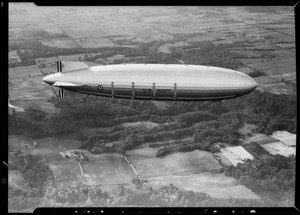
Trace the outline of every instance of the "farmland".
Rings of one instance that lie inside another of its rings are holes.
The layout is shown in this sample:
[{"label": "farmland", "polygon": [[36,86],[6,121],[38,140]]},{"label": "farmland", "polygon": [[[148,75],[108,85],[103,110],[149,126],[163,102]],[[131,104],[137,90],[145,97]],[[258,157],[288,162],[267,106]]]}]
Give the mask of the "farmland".
[{"label": "farmland", "polygon": [[[10,104],[22,108],[24,112],[10,111],[9,122],[9,211],[30,211],[39,206],[111,206],[206,206],[210,207],[221,206],[293,206],[292,193],[294,184],[293,159],[295,154],[296,136],[296,79],[294,13],[292,7],[267,7],[263,8],[231,7],[39,7],[29,3],[11,3],[9,9],[9,94]],[[244,97],[218,103],[204,102],[179,102],[137,101],[91,97],[83,102],[72,102],[56,99],[57,89],[42,83],[42,78],[46,75],[56,72],[56,60],[59,55],[61,60],[84,61],[90,66],[101,64],[140,63],[180,63],[219,66],[234,69],[251,75],[256,74],[254,78],[259,84],[257,90]],[[264,179],[252,174],[259,161],[267,167],[272,164],[274,169],[267,172]],[[34,187],[32,180],[39,180],[38,172],[50,174],[48,180],[40,181],[41,187]],[[76,157],[75,152],[83,153],[87,160]],[[158,197],[166,189],[170,197]],[[264,192],[259,192],[256,183],[265,188]],[[176,195],[185,197],[177,200],[171,199]],[[135,182],[139,179],[147,181],[140,184]],[[32,167],[24,164],[32,161]],[[72,155],[64,158],[62,153]],[[283,164],[277,166],[276,159]],[[281,185],[280,177],[285,178]],[[276,160],[269,164],[270,159]],[[272,179],[278,176],[278,181]]]},{"label": "farmland", "polygon": [[[90,7],[86,10],[78,7],[68,8],[63,7],[49,8],[43,8],[28,4],[21,10],[22,3],[10,4],[10,43],[16,43],[20,40],[33,38],[34,34],[41,35],[40,40],[44,46],[68,49],[79,48],[78,52],[88,52],[88,48],[114,47],[118,46],[125,47],[129,44],[140,43],[146,43],[159,40],[161,44],[157,51],[162,53],[169,54],[174,50],[202,41],[211,41],[215,44],[231,44],[238,41],[242,42],[244,46],[237,46],[233,52],[242,53],[245,57],[236,58],[243,64],[237,70],[247,73],[252,70],[259,70],[267,74],[262,83],[258,76],[259,90],[275,93],[294,93],[296,89],[290,87],[288,83],[283,83],[281,79],[295,81],[295,35],[293,23],[293,11],[287,7],[274,7],[272,11],[256,12],[254,10],[248,13],[249,8],[239,7],[228,7],[224,8],[212,7],[181,7],[177,8],[169,7],[132,7],[128,8],[120,7]],[[34,33],[42,31],[47,32],[42,34]],[[104,63],[114,63],[114,61],[106,62]],[[29,9],[31,13],[28,15]],[[104,61],[96,61],[100,63]]]}]

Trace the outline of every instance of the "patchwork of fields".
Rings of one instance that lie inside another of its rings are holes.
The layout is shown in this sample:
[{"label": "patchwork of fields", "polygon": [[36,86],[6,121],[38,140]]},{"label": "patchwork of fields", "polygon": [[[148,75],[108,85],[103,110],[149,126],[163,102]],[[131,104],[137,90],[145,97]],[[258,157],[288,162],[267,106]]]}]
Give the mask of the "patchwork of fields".
[{"label": "patchwork of fields", "polygon": [[[260,76],[256,78],[260,86],[258,90],[281,94],[295,93],[295,88],[282,82],[282,80],[295,80],[296,69],[295,64],[295,36],[293,10],[287,7],[274,7],[274,12],[257,12],[253,11],[249,12],[249,8],[239,7],[137,7],[40,7],[31,4],[14,3],[10,5],[10,17],[9,21],[11,42],[28,37],[32,31],[45,31],[51,34],[65,35],[61,38],[39,39],[43,44],[50,47],[71,48],[127,47],[127,43],[116,42],[124,39],[128,41],[146,43],[150,41],[167,41],[158,48],[157,52],[171,53],[170,47],[183,47],[189,45],[193,42],[206,41],[211,41],[216,44],[229,44],[239,40],[246,46],[234,51],[245,56],[237,59],[244,65],[237,70],[247,73],[258,70],[263,72],[267,75],[262,81]],[[169,42],[181,35],[190,35],[184,39],[173,42]],[[72,60],[79,60],[75,56]],[[64,60],[69,60],[65,55]],[[97,62],[103,64],[103,60]],[[115,61],[108,61],[107,64]]]},{"label": "patchwork of fields", "polygon": [[255,134],[252,136],[245,139],[244,142],[247,143],[254,142],[260,144],[265,150],[274,155],[279,154],[284,156],[295,155],[296,151],[296,135],[288,132],[286,131],[276,131],[270,136],[268,136],[264,134]]},{"label": "patchwork of fields", "polygon": [[[228,54],[235,53],[242,55],[236,59],[242,64],[237,70],[249,74],[260,71],[266,74],[255,78],[259,85],[257,90],[270,92],[276,94],[296,94],[296,86],[294,11],[290,8],[280,7],[274,12],[251,12],[243,7],[106,7],[39,7],[29,3],[12,3],[9,8],[9,39],[10,45],[23,41],[34,40],[51,49],[58,48],[67,49],[84,48],[88,49],[106,47],[110,48],[123,47],[135,48],[152,41],[158,41],[159,45],[153,47],[154,54],[172,54],[172,48],[183,48],[202,41],[210,41],[216,45],[228,45]],[[182,189],[206,193],[215,198],[261,199],[260,197],[244,186],[238,184],[237,180],[220,173],[223,165],[237,165],[247,159],[253,159],[252,155],[241,146],[232,147],[228,143],[215,154],[205,151],[179,152],[159,158],[155,156],[159,148],[150,148],[148,142],[137,149],[126,151],[127,158],[139,176],[147,181],[146,185],[158,188],[171,183]],[[35,141],[21,136],[11,135],[9,139],[9,161],[13,162],[15,158],[14,153],[19,150],[41,156],[54,174],[54,185],[58,188],[83,184],[92,185],[101,184],[101,189],[110,191],[121,184],[134,189],[132,179],[137,176],[122,154],[115,153],[96,155],[84,150],[80,150],[88,157],[89,161],[78,161],[74,157],[63,158],[60,153],[77,149],[83,143],[74,137],[54,138],[44,138]],[[56,72],[56,56],[35,58],[36,66],[9,67],[9,94],[11,105],[22,108],[26,111],[31,108],[41,110],[51,114],[60,111],[48,100],[58,92],[41,82],[44,75]],[[274,132],[271,136],[256,133],[257,125],[246,124],[238,132],[244,137],[240,139],[244,144],[256,142],[273,155],[278,154],[288,156],[295,153],[296,135],[283,131]],[[119,53],[115,53],[111,56],[101,58],[96,56],[94,61],[86,63],[90,65],[135,62],[139,57],[131,58]],[[11,186],[26,190],[22,176],[17,170],[9,170],[9,182]],[[102,54],[92,50],[90,53],[78,53],[61,56],[61,60],[76,61]],[[121,124],[126,128],[142,127],[148,129],[156,128],[159,124],[147,121],[140,121]],[[23,50],[10,50],[10,58],[19,58],[18,54]],[[41,32],[58,36],[46,38],[35,34]],[[92,134],[98,128],[88,128],[81,133]],[[165,106],[164,102],[152,101],[162,110]],[[238,41],[244,45],[236,48],[229,45]],[[200,47],[188,47],[188,52]],[[190,136],[177,140],[192,140]],[[166,141],[154,142],[163,145]]]},{"label": "patchwork of fields", "polygon": [[[139,148],[141,149],[130,150],[126,152],[128,159],[132,164],[139,176],[148,181],[145,185],[157,188],[167,185],[171,183],[180,188],[193,191],[206,193],[216,198],[234,198],[257,199],[261,198],[242,185],[237,185],[236,179],[218,173],[221,167],[217,160],[208,152],[196,150],[192,152],[180,153],[175,153],[162,158],[156,158],[155,155],[158,149],[150,148]],[[80,144],[77,140],[67,139],[55,140],[52,138],[41,139],[37,141],[37,145],[33,146],[32,141],[26,140],[21,136],[11,136],[9,143],[12,153],[18,149],[24,149],[25,143],[30,148],[31,153],[42,156],[54,174],[55,186],[58,189],[67,186],[77,186],[81,183],[88,185],[95,185],[100,184],[103,190],[111,190],[119,184],[123,184],[129,187],[133,186],[131,181],[135,176],[134,172],[125,160],[122,155],[117,153],[96,155],[84,150],[80,150],[88,157],[89,161],[82,161],[78,162],[74,157],[64,158],[59,153],[76,149]],[[22,186],[22,177],[18,171],[14,170],[10,175],[10,183],[14,186]],[[21,141],[25,141],[23,145],[16,145]],[[12,161],[15,156],[11,156]]]}]

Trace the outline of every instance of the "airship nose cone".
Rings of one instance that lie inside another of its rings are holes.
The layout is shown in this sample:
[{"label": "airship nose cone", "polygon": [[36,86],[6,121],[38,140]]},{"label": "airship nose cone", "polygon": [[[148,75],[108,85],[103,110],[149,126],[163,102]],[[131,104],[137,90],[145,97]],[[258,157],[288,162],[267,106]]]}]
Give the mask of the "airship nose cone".
[{"label": "airship nose cone", "polygon": [[248,77],[245,77],[246,81],[246,86],[253,89],[254,90],[258,85],[259,84],[255,81],[256,80],[251,77],[247,75],[246,76]]},{"label": "airship nose cone", "polygon": [[52,85],[59,80],[62,76],[62,74],[60,73],[54,73],[56,74],[52,74],[47,76],[43,78],[43,81],[48,84]]},{"label": "airship nose cone", "polygon": [[236,72],[238,75],[235,81],[237,82],[235,83],[237,86],[238,87],[242,87],[242,88],[254,90],[258,85],[258,84],[253,78],[248,75],[241,72],[237,72],[236,70]]}]

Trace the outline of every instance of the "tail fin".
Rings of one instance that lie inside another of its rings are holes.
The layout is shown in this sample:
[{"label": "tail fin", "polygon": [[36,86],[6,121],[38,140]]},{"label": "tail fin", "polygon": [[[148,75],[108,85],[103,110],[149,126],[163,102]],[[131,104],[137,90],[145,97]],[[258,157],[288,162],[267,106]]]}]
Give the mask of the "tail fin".
[{"label": "tail fin", "polygon": [[64,72],[77,70],[86,69],[90,67],[85,63],[80,61],[57,61],[57,68],[58,72]]}]

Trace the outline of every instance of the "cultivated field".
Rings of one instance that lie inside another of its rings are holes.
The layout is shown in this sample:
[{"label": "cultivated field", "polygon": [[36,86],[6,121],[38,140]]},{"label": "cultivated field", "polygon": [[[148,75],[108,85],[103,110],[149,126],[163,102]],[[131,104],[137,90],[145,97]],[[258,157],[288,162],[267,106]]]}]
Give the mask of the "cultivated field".
[{"label": "cultivated field", "polygon": [[[156,176],[173,175],[186,175],[198,173],[203,172],[218,172],[221,168],[219,164],[211,154],[207,152],[195,150],[196,151],[184,153],[175,153],[162,158],[150,157],[143,159],[135,158],[135,156],[130,156],[128,159],[133,165],[136,169],[139,175],[143,178],[147,178]],[[144,153],[138,153],[139,157]]]},{"label": "cultivated field", "polygon": [[[151,47],[154,53],[172,54],[171,47],[181,47],[203,41],[210,41],[214,44],[228,46],[228,53],[237,53],[242,55],[236,59],[242,63],[237,70],[248,74],[254,71],[263,71],[266,75],[254,78],[260,85],[256,90],[265,91],[277,94],[296,94],[296,88],[288,82],[296,83],[294,13],[292,7],[276,7],[272,13],[251,11],[243,7],[109,7],[38,7],[31,3],[10,3],[9,8],[9,35],[10,45],[30,38],[24,36],[39,30],[54,34],[64,35],[66,37],[50,37],[46,39],[38,36],[30,39],[41,42],[44,46],[69,49],[76,48],[129,47],[136,48],[143,43],[160,40],[159,45]],[[195,151],[183,153],[174,153],[161,158],[155,157],[158,149],[148,147],[149,143],[145,143],[138,149],[125,151],[129,160],[140,177],[148,180],[148,185],[158,188],[171,183],[180,188],[197,192],[204,192],[216,198],[231,198],[260,199],[257,195],[245,187],[237,184],[237,180],[219,173],[222,167],[218,160],[227,165],[236,165],[246,159],[254,159],[242,146],[221,148],[221,153],[212,154],[205,151]],[[82,150],[90,161],[78,161],[73,157],[64,159],[59,152],[76,150],[82,143],[71,135],[63,138],[45,138],[37,140],[31,140],[22,136],[9,136],[9,162],[14,160],[14,153],[19,149],[25,152],[41,156],[53,172],[56,187],[75,186],[81,183],[89,185],[101,184],[101,189],[110,191],[119,184],[123,184],[134,189],[131,179],[137,176],[121,154],[116,153],[96,155]],[[9,94],[12,105],[26,109],[34,107],[50,114],[60,111],[47,100],[56,95],[47,84],[42,83],[43,74],[45,75],[56,72],[56,55],[51,57],[42,57],[36,58],[37,66],[14,67],[9,69]],[[240,134],[245,135],[244,143],[257,142],[272,154],[280,154],[286,156],[295,153],[295,135],[287,132],[276,132],[271,137],[261,134],[252,134],[258,126],[247,124],[239,130]],[[114,53],[107,58],[99,58],[92,62],[86,62],[90,67],[99,63],[111,64],[116,60],[123,62],[131,61],[131,58],[119,53]],[[79,53],[61,56],[61,60],[69,60],[76,61],[81,60],[86,56],[92,56],[101,54],[101,49],[98,54],[96,50],[89,53]],[[8,172],[10,185],[25,188],[21,186],[24,182],[19,172],[12,170]],[[149,129],[159,126],[155,123],[142,121],[131,123],[124,123],[123,127],[130,127],[143,126]],[[82,128],[80,132],[84,134],[92,134],[99,128]],[[162,109],[168,104],[163,102],[153,101],[156,106]],[[229,45],[238,41],[244,44],[237,48]],[[17,50],[10,50],[10,57],[17,57]],[[197,44],[191,49],[185,51],[193,51],[201,46]],[[140,45],[127,45],[131,42],[140,42]],[[192,136],[181,139],[192,140]],[[161,141],[156,144],[163,144],[167,141]],[[173,140],[169,140],[171,145]]]},{"label": "cultivated field", "polygon": [[[43,30],[53,34],[64,34],[69,38],[59,39],[41,40],[44,45],[55,47],[67,48],[82,47],[86,48],[109,47],[119,46],[113,41],[125,38],[132,41],[145,42],[158,40],[167,42],[159,47],[158,52],[170,53],[169,47],[184,46],[191,42],[208,40],[216,44],[229,44],[239,40],[247,46],[235,51],[248,57],[238,59],[244,64],[240,71],[247,73],[253,70],[259,70],[266,73],[267,77],[262,80],[258,77],[258,83],[262,86],[257,90],[266,91],[278,94],[283,93],[295,93],[295,89],[288,88],[285,83],[280,83],[281,79],[295,80],[295,43],[294,16],[292,8],[286,7],[274,7],[272,12],[259,12],[253,11],[249,12],[248,8],[240,7],[139,7],[38,7],[29,3],[15,3],[10,5],[9,13],[10,39],[21,39],[24,33],[33,30]],[[175,38],[179,34],[198,34],[173,43],[167,41]],[[276,82],[280,85],[264,85]],[[283,74],[294,74],[285,78]],[[267,55],[274,55],[270,59]]]},{"label": "cultivated field", "polygon": [[253,142],[255,142],[259,144],[265,144],[270,143],[278,141],[277,140],[271,137],[264,134],[257,133],[247,138],[245,138],[244,142],[248,143]]},{"label": "cultivated field", "polygon": [[8,181],[10,186],[20,189],[26,192],[26,191],[30,190],[29,188],[25,186],[25,181],[20,172],[16,170],[9,170],[8,175]]},{"label": "cultivated field", "polygon": [[159,187],[171,183],[178,187],[180,187],[186,190],[190,190],[196,192],[203,192],[215,198],[227,198],[250,199],[260,199],[260,197],[242,185],[238,185],[236,180],[230,177],[228,177],[222,174],[218,174],[206,172],[202,173],[190,175],[185,175],[181,176],[177,175],[163,176],[150,178],[146,179],[149,180],[149,184],[154,187]]},{"label": "cultivated field", "polygon": [[284,156],[288,156],[292,154],[296,155],[295,154],[296,150],[295,151],[296,141],[296,135],[288,132],[286,131],[276,131],[270,136],[268,136],[264,134],[256,133],[251,136],[244,139],[243,142],[247,143],[254,142],[260,144],[265,150],[274,155],[279,154]]},{"label": "cultivated field", "polygon": [[11,100],[11,104],[17,106],[27,109],[33,106],[39,106],[41,110],[49,113],[53,113],[58,111],[53,105],[53,104],[46,101],[52,96],[54,96],[54,94],[50,87],[42,82],[43,75],[37,66],[30,66],[26,67],[9,68],[9,95]]},{"label": "cultivated field", "polygon": [[253,156],[241,146],[238,146],[234,147],[230,147],[222,148],[220,149],[222,154],[235,166],[239,163],[243,163],[245,159],[253,159]]},{"label": "cultivated field", "polygon": [[245,123],[243,127],[239,129],[238,130],[239,133],[244,136],[247,136],[248,134],[252,134],[253,130],[257,129],[258,127],[257,125]]},{"label": "cultivated field", "polygon": [[274,143],[263,144],[262,146],[265,150],[274,155],[279,154],[284,156],[295,155],[295,148],[286,145],[281,142],[272,142]]},{"label": "cultivated field", "polygon": [[274,132],[271,136],[274,138],[279,140],[286,145],[291,146],[296,146],[296,135],[288,132],[286,131],[278,131]]},{"label": "cultivated field", "polygon": [[159,124],[148,121],[140,121],[142,122],[127,123],[123,123],[122,126],[127,127],[144,127],[148,129],[151,129],[158,126]]},{"label": "cultivated field", "polygon": [[[203,151],[196,151],[184,153],[175,153],[162,158],[156,158],[155,155],[158,149],[150,148],[139,148],[141,149],[130,150],[126,152],[129,160],[141,178],[148,180],[147,186],[151,186],[158,188],[172,183],[182,189],[206,193],[216,198],[236,198],[257,199],[259,197],[248,189],[243,186],[237,184],[236,180],[221,174],[217,173],[221,168],[218,162],[210,153]],[[67,186],[76,186],[82,183],[89,185],[95,185],[100,184],[102,189],[109,191],[113,189],[119,184],[123,184],[132,188],[131,179],[135,177],[135,173],[124,159],[122,155],[117,153],[96,155],[84,150],[80,150],[88,157],[89,161],[82,161],[78,162],[74,157],[68,158],[63,158],[59,152],[75,151],[80,144],[79,140],[69,139],[59,139],[47,138],[36,140],[36,146],[33,145],[33,140],[28,140],[20,136],[11,136],[9,140],[10,151],[13,152],[20,148],[24,151],[25,145],[27,145],[32,154],[41,155],[49,166],[54,175],[55,185],[57,189]],[[10,183],[14,186],[20,186],[22,178],[18,172],[14,171],[10,173]],[[11,159],[14,159],[12,155]]]},{"label": "cultivated field", "polygon": [[171,47],[176,47],[185,46],[189,44],[186,42],[177,42],[179,43],[170,44],[168,43],[163,45],[158,48],[158,51],[161,52],[167,53],[171,53],[172,52],[168,49]]}]

